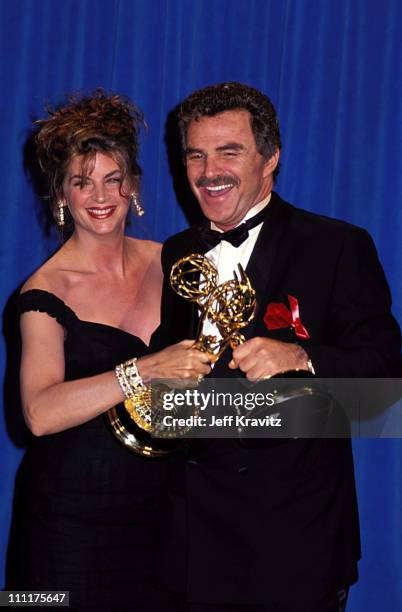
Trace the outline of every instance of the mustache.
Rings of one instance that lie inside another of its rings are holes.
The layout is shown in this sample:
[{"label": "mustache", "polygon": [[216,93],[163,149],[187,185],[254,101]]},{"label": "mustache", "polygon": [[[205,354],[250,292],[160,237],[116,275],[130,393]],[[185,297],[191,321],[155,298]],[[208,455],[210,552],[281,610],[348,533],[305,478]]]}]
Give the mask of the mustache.
[{"label": "mustache", "polygon": [[213,178],[209,178],[204,175],[199,178],[195,183],[198,188],[209,187],[216,187],[224,185],[228,185],[237,187],[240,185],[240,181],[237,177],[225,175],[219,175]]}]

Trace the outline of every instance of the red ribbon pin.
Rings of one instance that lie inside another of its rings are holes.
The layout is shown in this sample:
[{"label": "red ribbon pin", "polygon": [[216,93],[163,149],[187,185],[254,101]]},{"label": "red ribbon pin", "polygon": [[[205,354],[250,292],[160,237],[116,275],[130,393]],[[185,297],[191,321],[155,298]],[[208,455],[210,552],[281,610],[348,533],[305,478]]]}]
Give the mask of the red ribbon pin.
[{"label": "red ribbon pin", "polygon": [[297,337],[304,339],[309,339],[310,337],[308,332],[301,321],[298,301],[295,297],[288,295],[290,310],[283,303],[270,303],[267,308],[264,317],[264,321],[268,329],[272,330],[292,327],[294,330]]}]

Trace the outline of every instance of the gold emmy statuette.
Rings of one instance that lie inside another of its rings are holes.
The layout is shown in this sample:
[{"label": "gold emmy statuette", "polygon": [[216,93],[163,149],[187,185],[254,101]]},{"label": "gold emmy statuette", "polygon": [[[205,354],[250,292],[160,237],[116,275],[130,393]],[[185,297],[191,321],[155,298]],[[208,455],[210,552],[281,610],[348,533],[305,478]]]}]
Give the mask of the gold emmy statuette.
[{"label": "gold emmy statuette", "polygon": [[[213,357],[213,361],[217,361],[228,346],[234,347],[244,342],[244,336],[238,331],[247,326],[254,316],[256,307],[256,295],[246,274],[239,263],[238,268],[238,273],[233,272],[234,279],[218,284],[218,272],[216,268],[204,255],[196,254],[191,254],[177,261],[171,269],[170,282],[174,291],[184,299],[197,303],[200,309],[200,317],[195,345],[199,350],[210,353]],[[218,335],[206,335],[202,332],[206,320],[215,325],[218,331]]]},{"label": "gold emmy statuette", "polygon": [[[218,270],[204,255],[192,254],[178,260],[171,269],[170,280],[172,289],[180,296],[189,301],[197,303],[200,309],[200,320],[194,346],[200,350],[211,354],[212,360],[216,362],[228,346],[234,347],[244,342],[244,337],[240,332],[254,317],[256,305],[256,296],[249,279],[239,264],[238,273],[234,272],[231,280],[218,284]],[[123,403],[110,409],[106,413],[113,433],[121,443],[133,451],[147,457],[161,457],[174,452],[181,444],[181,439],[191,428],[164,428],[162,424],[164,413],[162,405],[164,393],[171,392],[170,387],[162,386],[152,393],[148,387]],[[218,335],[207,335],[202,332],[205,321],[215,324]],[[163,437],[156,439],[151,437],[153,433]]]},{"label": "gold emmy statuette", "polygon": [[[106,414],[110,426],[114,435],[127,448],[140,455],[152,458],[163,457],[173,453],[181,446],[181,440],[177,439],[180,432],[171,431],[169,436],[164,433],[164,439],[156,439],[152,437],[152,433],[156,433],[158,429],[158,423],[162,423],[163,413],[162,405],[163,393],[159,394],[157,406],[152,400],[151,388],[147,388],[130,399],[108,410]],[[151,405],[152,407],[152,421],[151,418]]]}]

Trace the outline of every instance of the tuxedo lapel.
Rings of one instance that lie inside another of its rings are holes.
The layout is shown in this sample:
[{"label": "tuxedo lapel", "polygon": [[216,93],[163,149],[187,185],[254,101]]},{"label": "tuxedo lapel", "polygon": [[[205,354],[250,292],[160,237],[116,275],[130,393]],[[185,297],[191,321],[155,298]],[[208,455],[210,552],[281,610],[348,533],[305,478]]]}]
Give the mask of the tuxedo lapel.
[{"label": "tuxedo lapel", "polygon": [[[199,307],[197,303],[188,301],[179,296],[176,296],[180,303],[180,308],[176,310],[175,323],[179,329],[186,330],[186,338],[195,339],[198,330],[199,318]],[[181,252],[177,252],[174,260],[171,265],[172,267],[176,261],[191,254],[204,254],[205,249],[200,246],[198,227],[194,230],[186,242],[184,250],[182,248]]]},{"label": "tuxedo lapel", "polygon": [[257,307],[255,316],[252,322],[245,328],[244,333],[247,340],[254,336],[254,329],[262,314],[263,305],[273,292],[281,276],[281,272],[287,256],[287,249],[284,244],[286,237],[286,232],[289,222],[289,209],[273,191],[268,208],[267,215],[246,269],[246,272],[257,295]]},{"label": "tuxedo lapel", "polygon": [[[193,236],[193,238],[189,244],[187,254],[188,255],[192,253],[204,255],[207,249],[205,245],[203,245],[200,236],[199,226],[197,226],[196,231]],[[198,304],[194,302],[190,303],[191,308],[188,310],[191,310],[191,323],[190,321],[189,331],[191,334],[190,338],[196,338],[198,330],[200,318],[199,313],[200,308]],[[199,281],[199,276],[197,273],[197,278],[193,279]],[[208,224],[209,227],[209,221]]]}]

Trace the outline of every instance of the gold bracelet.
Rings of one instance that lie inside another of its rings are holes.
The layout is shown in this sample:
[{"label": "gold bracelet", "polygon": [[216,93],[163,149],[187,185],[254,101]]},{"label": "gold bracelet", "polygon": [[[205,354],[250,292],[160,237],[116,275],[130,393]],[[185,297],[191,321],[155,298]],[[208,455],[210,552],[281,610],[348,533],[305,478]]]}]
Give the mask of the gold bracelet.
[{"label": "gold bracelet", "polygon": [[132,390],[133,394],[142,391],[147,388],[143,381],[136,364],[137,360],[138,359],[134,358],[123,363],[122,365],[124,372],[125,377]]},{"label": "gold bracelet", "polygon": [[133,391],[126,377],[124,369],[124,364],[120,364],[115,367],[115,374],[123,394],[126,399],[130,399],[133,395]]},{"label": "gold bracelet", "polygon": [[142,379],[136,364],[137,359],[133,358],[115,367],[115,374],[122,391],[126,399],[130,399],[137,393],[143,391],[147,388]]},{"label": "gold bracelet", "polygon": [[137,359],[133,358],[115,367],[115,374],[122,391],[125,397],[124,405],[130,416],[138,426],[147,431],[151,431],[151,388],[144,384],[136,364]]}]

